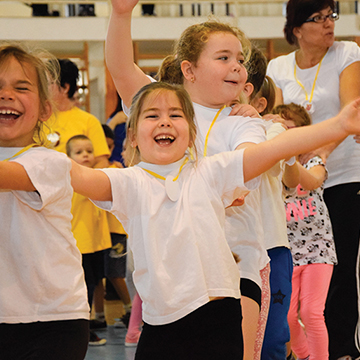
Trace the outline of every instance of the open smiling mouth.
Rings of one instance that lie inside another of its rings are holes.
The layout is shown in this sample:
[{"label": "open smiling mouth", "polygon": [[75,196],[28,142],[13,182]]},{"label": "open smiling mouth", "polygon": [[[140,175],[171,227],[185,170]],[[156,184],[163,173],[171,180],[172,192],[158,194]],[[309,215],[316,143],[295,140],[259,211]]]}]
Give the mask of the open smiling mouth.
[{"label": "open smiling mouth", "polygon": [[0,119],[5,120],[15,120],[22,114],[18,112],[13,110],[0,110]]},{"label": "open smiling mouth", "polygon": [[175,137],[170,135],[160,135],[158,136],[157,136],[153,139],[160,145],[168,145],[174,142],[175,141]]}]

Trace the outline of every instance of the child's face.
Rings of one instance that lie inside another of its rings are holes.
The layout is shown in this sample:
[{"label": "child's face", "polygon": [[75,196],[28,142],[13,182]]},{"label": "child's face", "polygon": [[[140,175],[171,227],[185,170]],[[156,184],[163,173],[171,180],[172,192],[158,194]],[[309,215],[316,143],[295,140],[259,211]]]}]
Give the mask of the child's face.
[{"label": "child's face", "polygon": [[181,159],[184,155],[190,143],[189,126],[188,122],[184,115],[181,105],[177,96],[174,92],[166,90],[155,91],[148,95],[142,106],[138,122],[137,132],[132,139],[131,146],[138,146],[141,156],[141,160],[150,163],[162,165],[172,163]]},{"label": "child's face", "polygon": [[192,100],[202,105],[214,108],[218,108],[238,98],[244,87],[247,77],[247,72],[242,63],[244,59],[242,46],[238,38],[232,34],[218,32],[210,35],[209,39],[200,56],[197,65],[193,67],[194,81],[194,85],[197,85],[197,93],[192,92]]},{"label": "child's face", "polygon": [[40,111],[40,100],[38,90],[37,74],[35,69],[29,64],[25,63],[21,64],[14,58],[11,58],[3,64],[0,70],[0,146],[5,147],[23,147],[33,143],[33,134],[38,120],[45,121],[48,117]]},{"label": "child's face", "polygon": [[93,147],[91,141],[84,139],[79,139],[71,141],[71,147],[70,158],[81,165],[88,167],[93,167],[95,163],[95,159],[93,151]]}]

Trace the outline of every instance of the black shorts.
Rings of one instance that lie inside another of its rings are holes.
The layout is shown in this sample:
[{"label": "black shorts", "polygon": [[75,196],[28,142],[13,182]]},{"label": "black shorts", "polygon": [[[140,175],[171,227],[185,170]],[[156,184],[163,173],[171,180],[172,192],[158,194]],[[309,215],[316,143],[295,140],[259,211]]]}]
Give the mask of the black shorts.
[{"label": "black shorts", "polygon": [[87,351],[89,335],[89,321],[84,319],[70,320],[28,323],[10,324],[0,324],[0,359],[33,360],[42,360],[46,359],[57,360],[83,360]]},{"label": "black shorts", "polygon": [[238,360],[243,358],[243,342],[241,324],[242,319],[240,302],[239,299],[229,298],[212,301],[204,305],[183,318],[170,324],[154,326],[145,323],[140,338],[135,356],[135,360],[146,360],[150,359],[163,360],[217,360],[221,359],[232,360]]}]

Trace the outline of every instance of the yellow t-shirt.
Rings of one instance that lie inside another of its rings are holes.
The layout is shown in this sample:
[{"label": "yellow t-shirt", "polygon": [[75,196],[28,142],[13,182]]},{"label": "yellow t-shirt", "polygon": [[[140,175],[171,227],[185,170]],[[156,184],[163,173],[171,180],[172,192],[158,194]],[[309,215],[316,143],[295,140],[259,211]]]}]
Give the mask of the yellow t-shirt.
[{"label": "yellow t-shirt", "polygon": [[44,126],[43,128],[46,134],[50,134],[50,131],[59,133],[60,137],[60,142],[54,149],[61,152],[66,153],[66,142],[73,136],[82,134],[88,137],[92,142],[94,149],[94,156],[96,157],[104,155],[110,155],[109,149],[106,140],[100,121],[93,115],[78,108],[75,105],[73,108],[67,111],[61,111],[53,114],[46,123],[48,127]]},{"label": "yellow t-shirt", "polygon": [[77,246],[82,254],[92,253],[106,249],[112,246],[107,218],[106,211],[102,210],[97,207],[87,198],[79,194],[74,192],[72,200],[72,208],[71,210],[73,217],[71,222],[72,226],[72,231],[77,243]]}]

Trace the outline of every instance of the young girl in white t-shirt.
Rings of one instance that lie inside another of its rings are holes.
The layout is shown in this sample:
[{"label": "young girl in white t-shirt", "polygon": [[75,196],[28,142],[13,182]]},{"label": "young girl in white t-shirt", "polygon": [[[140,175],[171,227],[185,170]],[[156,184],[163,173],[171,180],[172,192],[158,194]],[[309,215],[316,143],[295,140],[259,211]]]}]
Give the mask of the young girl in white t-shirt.
[{"label": "young girl in white t-shirt", "polygon": [[[232,109],[223,105],[229,104],[243,92],[247,74],[244,64],[249,57],[250,42],[240,29],[218,21],[211,20],[200,24],[194,24],[184,30],[172,54],[163,60],[159,74],[159,80],[171,83],[182,84],[189,94],[194,106],[197,131],[197,146],[199,153],[209,156],[225,151],[233,151],[265,140],[265,130],[257,112],[255,115],[258,119],[247,117],[255,112],[251,106],[244,104],[239,108]],[[134,62],[131,34],[131,13],[138,0],[113,0],[106,45],[106,61],[118,92],[122,98],[125,106],[130,107],[132,98],[141,87],[151,81]],[[232,251],[243,260],[238,263],[241,279],[242,309],[249,319],[254,319],[254,307],[258,313],[261,295],[260,282],[260,269],[264,268],[269,260],[264,246],[255,235],[246,241],[236,237],[229,240]],[[237,223],[236,233],[243,231],[245,222],[248,230],[255,233],[257,229],[254,222],[250,222],[238,211],[231,219]],[[250,346],[252,351],[251,337],[255,330],[244,331],[244,345],[246,350]],[[247,360],[252,360],[252,353],[246,351],[245,355],[249,353]],[[231,116],[236,113],[242,116]],[[249,322],[244,322],[246,327]]]},{"label": "young girl in white t-shirt", "polygon": [[[146,85],[134,98],[129,119],[128,141],[141,160],[138,165],[125,169],[111,169],[95,170],[73,163],[72,182],[75,191],[92,199],[99,206],[113,213],[123,225],[129,236],[129,245],[134,257],[134,283],[143,302],[143,313],[144,327],[138,345],[136,359],[220,359],[242,359],[240,295],[239,290],[239,272],[224,234],[225,208],[237,198],[255,186],[258,180],[250,181],[271,167],[281,159],[336,140],[347,134],[360,132],[360,99],[346,107],[338,116],[313,127],[298,129],[280,135],[273,139],[236,152],[226,152],[197,160],[191,160],[187,148],[193,148],[191,154],[197,154],[194,148],[196,128],[193,119],[194,114],[191,102],[186,92],[180,87],[159,82]],[[323,135],[320,139],[317,135],[320,130]]]},{"label": "young girl in white t-shirt", "polygon": [[0,49],[0,215],[1,222],[0,261],[0,357],[4,359],[65,359],[82,360],[86,354],[89,332],[88,326],[89,310],[80,254],[71,231],[71,200],[73,192],[70,182],[71,161],[65,155],[42,147],[43,142],[41,127],[51,114],[51,109],[48,90],[48,70],[41,58],[23,49],[19,46],[3,45]]}]

